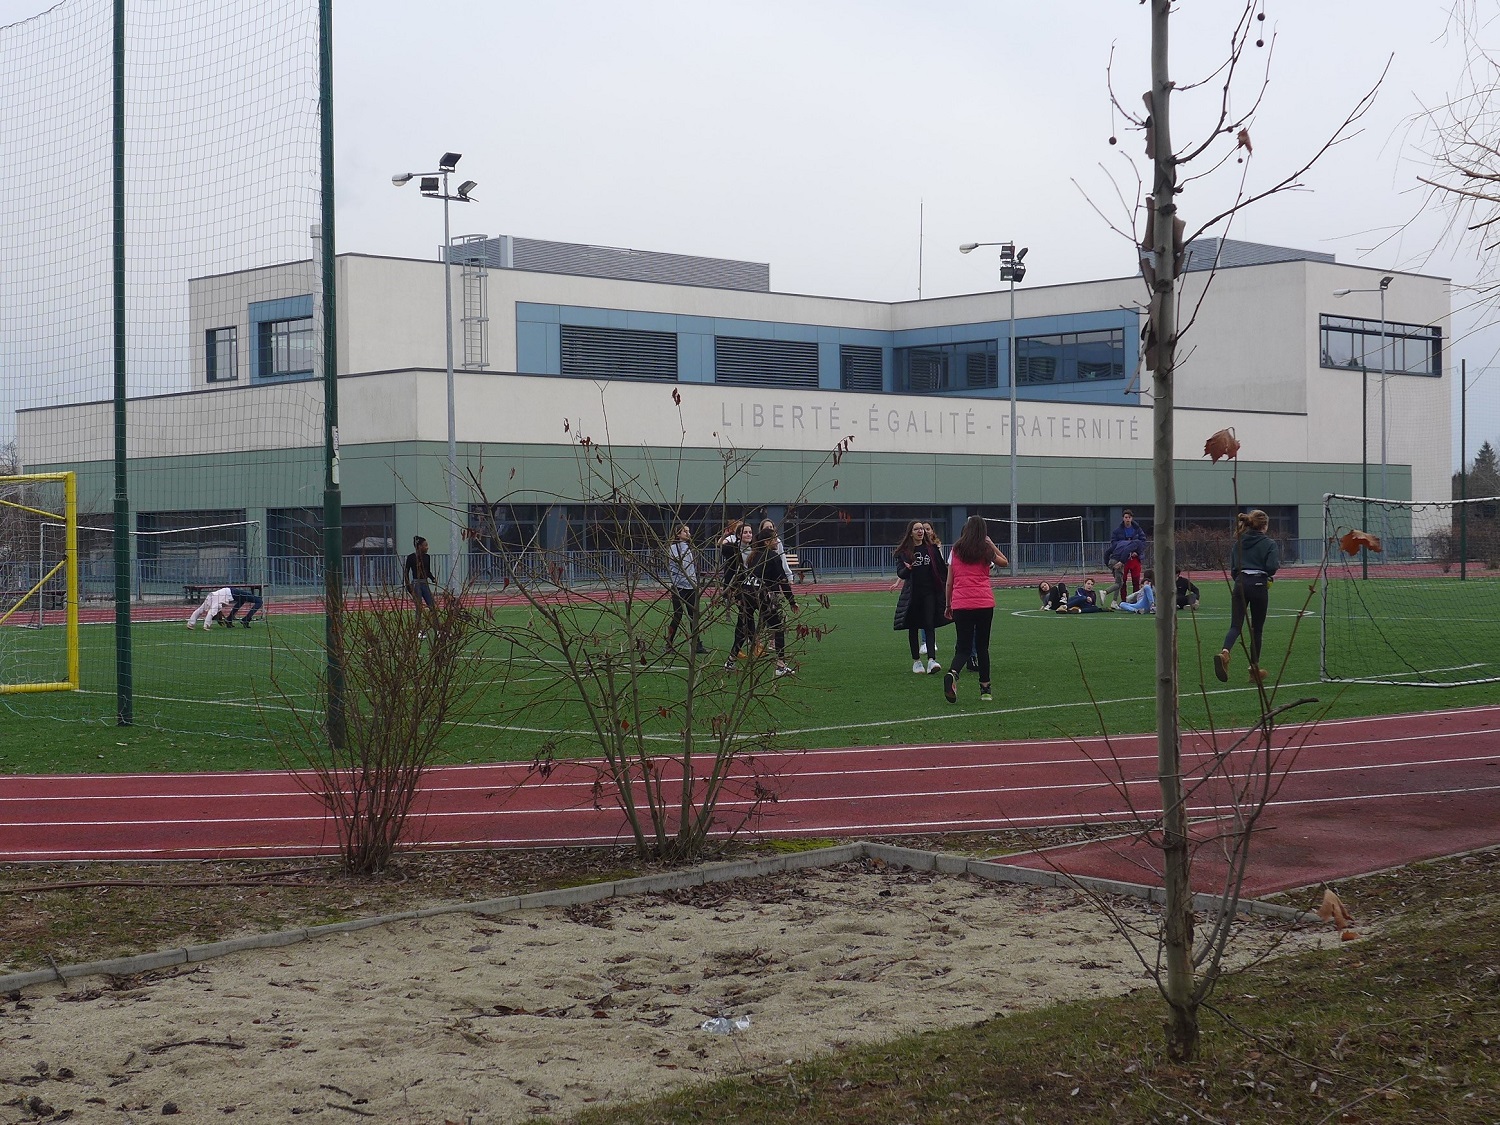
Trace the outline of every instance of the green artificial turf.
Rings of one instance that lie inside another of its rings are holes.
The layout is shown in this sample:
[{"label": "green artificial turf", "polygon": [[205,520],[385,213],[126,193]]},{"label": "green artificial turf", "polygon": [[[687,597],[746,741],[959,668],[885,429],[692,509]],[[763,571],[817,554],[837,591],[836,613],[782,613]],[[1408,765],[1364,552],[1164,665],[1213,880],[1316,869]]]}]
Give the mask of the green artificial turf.
[{"label": "green artificial turf", "polygon": [[[1154,618],[1117,613],[1060,616],[1040,612],[1031,589],[1001,589],[992,645],[994,702],[981,703],[974,674],[961,676],[957,705],[944,701],[941,675],[914,676],[905,635],[891,630],[894,592],[840,592],[833,586],[823,599],[804,596],[789,629],[790,656],[799,674],[767,684],[774,697],[760,725],[776,729],[776,744],[786,749],[1085,736],[1154,730]],[[228,770],[282,767],[289,705],[317,711],[323,617],[275,612],[252,629],[184,630],[182,622],[140,623],[133,628],[134,726],[115,724],[114,631],[108,624],[81,628],[83,691],[0,695],[0,773],[34,773]],[[580,708],[569,704],[556,667],[493,636],[476,641],[472,652],[484,684],[475,706],[443,746],[443,761],[530,761],[546,743],[565,756],[594,752]],[[1493,703],[1500,693],[1494,683],[1444,689],[1318,682],[1319,598],[1299,625],[1296,614],[1309,601],[1308,581],[1275,583],[1263,662],[1275,679],[1274,704],[1316,698],[1295,714],[1303,718],[1414,712]],[[1402,590],[1402,600],[1382,596],[1377,631],[1417,660],[1449,667],[1459,651],[1475,662],[1498,659],[1500,620],[1466,615],[1466,605],[1500,586],[1488,578]],[[1216,681],[1211,663],[1228,623],[1228,596],[1220,583],[1203,583],[1206,598],[1196,614],[1181,614],[1179,636],[1184,727],[1243,726],[1259,715],[1259,696],[1248,681],[1243,650],[1236,652],[1228,685]],[[12,681],[18,669],[56,665],[62,629],[23,630],[0,628],[0,667]],[[660,697],[680,693],[685,663],[654,642],[638,674]],[[727,623],[715,622],[705,632],[711,655],[701,658],[704,677],[721,677],[733,634]],[[537,621],[526,608],[505,608],[493,615],[502,631]],[[952,652],[954,628],[938,631],[939,657],[946,663]],[[650,718],[667,747],[677,717]],[[610,648],[608,617],[595,626],[601,648]]]}]

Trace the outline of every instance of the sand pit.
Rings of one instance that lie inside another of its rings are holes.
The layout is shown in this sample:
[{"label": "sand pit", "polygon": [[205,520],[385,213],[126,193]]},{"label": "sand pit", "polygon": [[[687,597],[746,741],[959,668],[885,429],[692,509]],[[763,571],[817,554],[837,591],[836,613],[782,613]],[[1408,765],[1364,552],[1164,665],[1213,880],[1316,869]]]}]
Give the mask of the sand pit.
[{"label": "sand pit", "polygon": [[[568,1116],[583,1109],[925,1029],[955,1026],[1071,998],[1117,994],[1150,985],[1137,961],[1106,920],[1075,891],[1008,886],[978,879],[922,873],[864,862],[551,910],[499,916],[444,915],[213,960],[159,975],[116,982],[98,978],[29,988],[20,1001],[0,997],[0,1073],[7,1120],[26,1120],[29,1097],[79,1123],[158,1118],[169,1101],[189,1120],[282,1121],[298,1119],[493,1123]],[[699,1030],[705,1018],[750,1016],[750,1027],[727,1036]]]}]

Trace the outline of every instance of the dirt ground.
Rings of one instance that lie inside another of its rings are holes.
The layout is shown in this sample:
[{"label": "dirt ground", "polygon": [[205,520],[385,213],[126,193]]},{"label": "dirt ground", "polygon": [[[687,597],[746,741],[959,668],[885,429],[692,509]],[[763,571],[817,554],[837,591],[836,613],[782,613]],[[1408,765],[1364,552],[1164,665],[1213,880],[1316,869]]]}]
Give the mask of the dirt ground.
[{"label": "dirt ground", "polygon": [[[343,1121],[492,1123],[568,1116],[590,1105],[624,1100],[926,1029],[960,1025],[1073,998],[1118,994],[1151,984],[1135,954],[1098,910],[1076,893],[895,869],[868,862],[576,907],[491,917],[455,915],[379,927],[128,979],[97,978],[38,987],[0,999],[0,1120],[136,1121],[179,1112],[188,1120],[284,1121],[293,1115]],[[1246,925],[1239,947],[1244,954],[1287,935],[1273,926]],[[1115,907],[1148,932],[1155,918],[1143,904],[1118,900]],[[721,1016],[750,1021],[728,1035],[700,1029],[705,1020]],[[1337,943],[1336,932],[1295,934],[1294,945]]]}]

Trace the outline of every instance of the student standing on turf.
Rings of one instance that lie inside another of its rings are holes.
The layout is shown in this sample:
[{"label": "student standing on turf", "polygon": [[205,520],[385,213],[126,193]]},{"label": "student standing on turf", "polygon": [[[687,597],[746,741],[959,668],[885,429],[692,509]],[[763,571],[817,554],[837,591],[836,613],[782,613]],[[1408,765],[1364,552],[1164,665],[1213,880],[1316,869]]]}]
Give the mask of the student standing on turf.
[{"label": "student standing on turf", "polygon": [[1132,583],[1135,591],[1140,590],[1142,579],[1142,567],[1141,558],[1146,548],[1147,539],[1143,530],[1134,523],[1133,512],[1126,508],[1122,514],[1122,524],[1112,532],[1106,559],[1107,566],[1112,558],[1118,560],[1124,565],[1124,576],[1121,581],[1121,596],[1125,594],[1126,582]]},{"label": "student standing on turf", "polygon": [[741,522],[733,534],[725,538],[720,545],[720,591],[727,598],[732,598],[737,613],[733,646],[724,666],[726,670],[734,669],[736,655],[748,655],[747,647],[754,635],[759,602],[758,591],[747,585],[748,563],[755,536],[754,528],[747,522]]},{"label": "student standing on turf", "polygon": [[967,520],[949,558],[946,591],[947,612],[956,625],[957,636],[954,655],[944,678],[944,696],[951,704],[957,701],[957,683],[960,671],[972,651],[977,655],[980,700],[991,701],[989,641],[995,606],[994,592],[990,582],[990,566],[1006,566],[1009,562],[987,535],[984,517],[974,515]]},{"label": "student standing on turf", "polygon": [[424,608],[429,618],[435,620],[436,610],[432,591],[433,579],[430,567],[427,539],[414,535],[413,542],[414,551],[406,557],[403,570],[404,585],[415,606],[418,618],[419,639],[426,638],[422,627]]},{"label": "student standing on turf", "polygon": [[913,674],[935,674],[943,669],[936,659],[936,629],[945,623],[947,567],[941,553],[941,546],[928,523],[913,520],[895,551],[897,577],[902,584],[893,624],[895,631],[905,629],[908,634]]},{"label": "student standing on turf", "polygon": [[665,647],[670,651],[674,648],[677,629],[685,612],[688,618],[690,636],[699,655],[709,652],[702,643],[699,632],[698,616],[699,604],[699,587],[690,529],[685,523],[677,528],[676,537],[668,549],[668,570],[671,587],[672,611]]},{"label": "student standing on turf", "polygon": [[1237,515],[1235,544],[1231,551],[1232,601],[1231,625],[1221,650],[1215,657],[1215,673],[1220,682],[1227,682],[1232,648],[1240,636],[1248,610],[1250,622],[1249,671],[1251,683],[1262,683],[1267,675],[1259,663],[1264,625],[1267,613],[1270,582],[1279,568],[1279,550],[1275,542],[1267,536],[1268,516],[1262,509]]},{"label": "student standing on turf", "polygon": [[748,599],[753,597],[761,631],[771,631],[776,660],[775,677],[794,674],[794,669],[785,661],[785,618],[781,606],[783,597],[796,611],[797,605],[786,566],[779,550],[779,538],[774,527],[763,527],[756,535],[752,550],[746,562],[744,582]]}]

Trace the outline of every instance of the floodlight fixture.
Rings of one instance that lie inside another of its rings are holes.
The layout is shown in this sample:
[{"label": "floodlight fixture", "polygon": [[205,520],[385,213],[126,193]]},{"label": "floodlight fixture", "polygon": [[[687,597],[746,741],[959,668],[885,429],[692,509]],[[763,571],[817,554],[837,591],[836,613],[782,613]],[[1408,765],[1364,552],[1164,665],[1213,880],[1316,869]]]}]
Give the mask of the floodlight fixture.
[{"label": "floodlight fixture", "polygon": [[1388,289],[1393,280],[1393,276],[1384,276],[1379,283],[1379,288],[1382,292]]},{"label": "floodlight fixture", "polygon": [[460,184],[457,190],[457,199],[466,202],[471,201],[471,192],[478,186],[476,181],[468,180]]},{"label": "floodlight fixture", "polygon": [[439,162],[439,170],[445,172],[451,172],[455,170],[457,164],[461,158],[461,154],[450,152],[445,152]]},{"label": "floodlight fixture", "polygon": [[419,186],[421,192],[425,195],[435,195],[440,193],[440,179],[436,176],[425,176],[421,178]]}]

